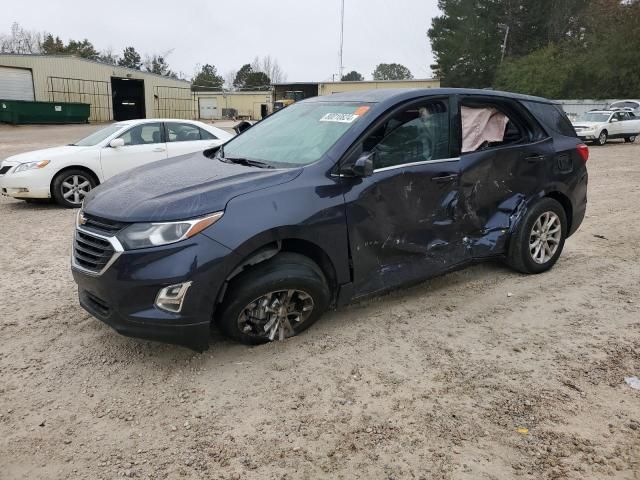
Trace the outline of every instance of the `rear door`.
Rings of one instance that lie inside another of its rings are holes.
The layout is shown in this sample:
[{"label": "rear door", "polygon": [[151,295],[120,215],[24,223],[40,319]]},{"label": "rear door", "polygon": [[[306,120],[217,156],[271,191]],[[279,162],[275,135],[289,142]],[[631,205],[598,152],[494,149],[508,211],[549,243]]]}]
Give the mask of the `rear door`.
[{"label": "rear door", "polygon": [[153,122],[133,126],[118,137],[124,139],[125,146],[115,148],[108,146],[101,150],[101,163],[103,172],[105,179],[122,172],[145,164],[167,158],[167,150],[163,136],[162,122]]},{"label": "rear door", "polygon": [[460,167],[461,171],[460,184],[461,193],[460,202],[463,213],[461,219],[471,253],[474,258],[488,257],[504,253],[512,218],[524,202],[541,191],[550,177],[553,166],[556,162],[553,139],[544,133],[522,105],[509,99],[486,96],[465,96],[460,98],[460,129],[466,141],[462,140]]},{"label": "rear door", "polygon": [[345,200],[356,297],[387,289],[438,274],[463,261],[465,257],[463,238],[456,222],[459,158],[452,156],[450,149],[450,109],[448,97],[429,98],[403,106],[381,119],[355,148],[356,155],[361,152],[374,152],[374,174],[368,177],[349,179],[350,187],[345,194]]},{"label": "rear door", "polygon": [[168,156],[173,157],[177,156],[205,150],[225,142],[218,138],[210,132],[201,128],[197,125],[185,122],[165,122]]}]

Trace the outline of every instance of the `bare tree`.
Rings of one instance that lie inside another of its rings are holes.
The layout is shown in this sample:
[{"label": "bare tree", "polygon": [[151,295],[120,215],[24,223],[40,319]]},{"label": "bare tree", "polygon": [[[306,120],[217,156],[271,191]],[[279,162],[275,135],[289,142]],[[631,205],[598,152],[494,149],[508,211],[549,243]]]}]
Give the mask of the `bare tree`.
[{"label": "bare tree", "polygon": [[254,72],[263,72],[269,77],[272,83],[281,83],[285,81],[287,77],[277,60],[270,55],[268,55],[261,58],[257,55],[251,64],[251,67]]},{"label": "bare tree", "polygon": [[232,91],[235,89],[234,85],[234,81],[238,72],[235,70],[230,70],[224,74],[224,88],[228,90]]},{"label": "bare tree", "polygon": [[29,31],[24,29],[16,22],[14,22],[11,27],[11,32],[8,34],[0,34],[0,53],[36,54],[40,52],[40,47],[43,37],[42,33],[34,31]]}]

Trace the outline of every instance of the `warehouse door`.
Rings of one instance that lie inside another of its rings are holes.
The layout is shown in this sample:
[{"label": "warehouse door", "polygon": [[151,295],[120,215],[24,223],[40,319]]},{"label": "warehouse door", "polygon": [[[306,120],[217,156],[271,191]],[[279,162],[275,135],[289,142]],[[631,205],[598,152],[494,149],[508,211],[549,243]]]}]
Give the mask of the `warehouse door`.
[{"label": "warehouse door", "polygon": [[113,114],[114,120],[119,121],[146,118],[145,109],[145,101],[144,80],[116,78],[112,77],[111,81],[113,101]]},{"label": "warehouse door", "polygon": [[11,100],[35,101],[32,74],[31,70],[18,68],[4,67],[0,66],[0,99]]},{"label": "warehouse door", "polygon": [[199,98],[199,119],[207,119],[209,120],[218,118],[217,102],[217,98]]}]

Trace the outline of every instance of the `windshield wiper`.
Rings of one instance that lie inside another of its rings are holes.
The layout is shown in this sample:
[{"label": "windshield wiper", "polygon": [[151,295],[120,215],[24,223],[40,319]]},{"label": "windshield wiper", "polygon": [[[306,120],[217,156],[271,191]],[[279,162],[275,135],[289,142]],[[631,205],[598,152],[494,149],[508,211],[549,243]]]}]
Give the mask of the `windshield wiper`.
[{"label": "windshield wiper", "polygon": [[233,158],[224,156],[226,157],[221,157],[221,160],[233,163],[261,168],[266,168],[271,169],[276,168],[271,165],[264,162],[242,158]]}]

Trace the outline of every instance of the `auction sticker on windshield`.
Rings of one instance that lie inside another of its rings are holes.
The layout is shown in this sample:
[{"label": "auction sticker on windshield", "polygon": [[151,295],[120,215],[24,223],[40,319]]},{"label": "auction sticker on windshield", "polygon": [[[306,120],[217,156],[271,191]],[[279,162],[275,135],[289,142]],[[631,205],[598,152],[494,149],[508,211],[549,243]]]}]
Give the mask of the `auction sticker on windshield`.
[{"label": "auction sticker on windshield", "polygon": [[349,113],[327,113],[319,120],[322,122],[331,122],[348,123],[352,123],[360,116],[355,114]]}]

